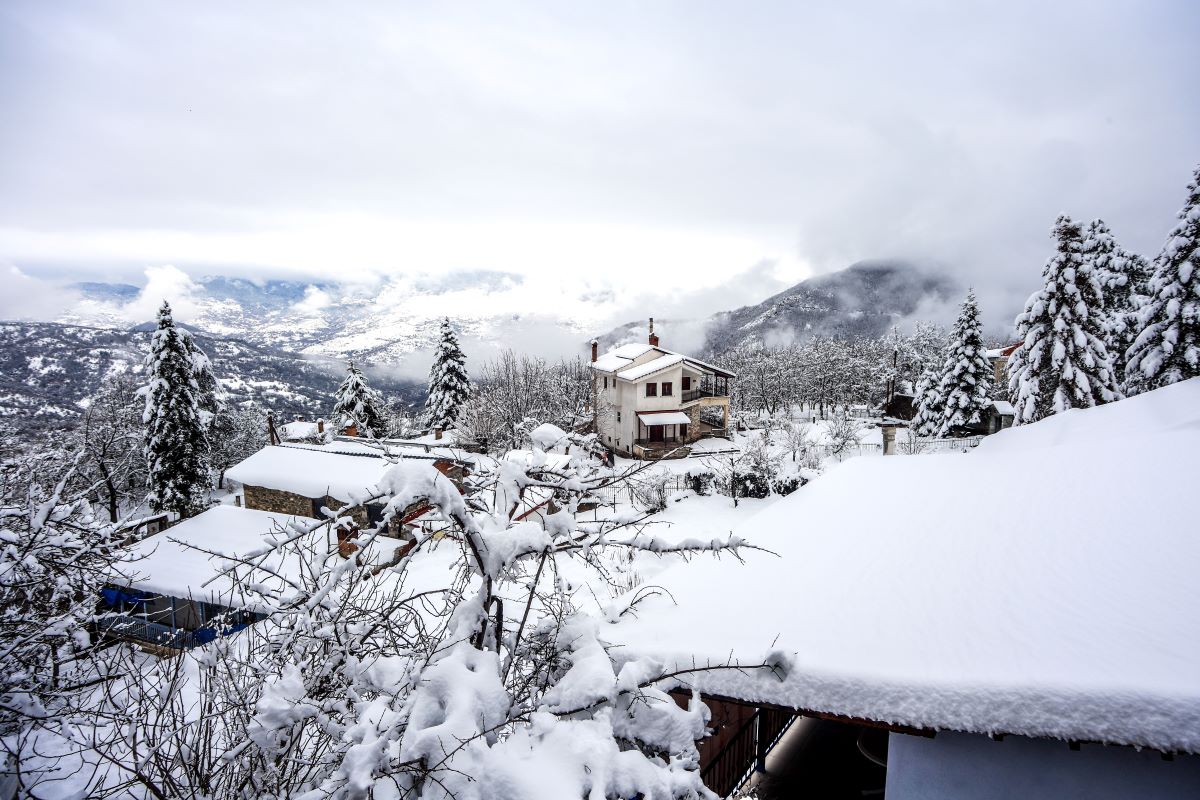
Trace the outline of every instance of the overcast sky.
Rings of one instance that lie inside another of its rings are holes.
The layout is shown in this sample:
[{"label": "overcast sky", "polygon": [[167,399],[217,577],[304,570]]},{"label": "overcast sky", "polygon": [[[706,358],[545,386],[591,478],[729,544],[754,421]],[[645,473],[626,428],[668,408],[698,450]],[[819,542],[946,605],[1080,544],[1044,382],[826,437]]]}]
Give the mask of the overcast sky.
[{"label": "overcast sky", "polygon": [[614,314],[643,307],[647,295],[678,287],[700,312],[755,301],[799,279],[868,258],[900,257],[941,264],[978,288],[989,319],[1008,314],[1035,288],[1055,215],[1103,216],[1127,246],[1152,254],[1170,227],[1200,149],[1200,2],[1182,2],[484,3],[25,2],[6,0],[0,8],[0,271],[9,278],[0,316],[29,315],[39,280],[70,278],[137,280],[147,269],[172,264],[190,273],[367,280],[379,274],[495,270],[523,275],[530,292],[575,279],[595,292],[615,286]]}]

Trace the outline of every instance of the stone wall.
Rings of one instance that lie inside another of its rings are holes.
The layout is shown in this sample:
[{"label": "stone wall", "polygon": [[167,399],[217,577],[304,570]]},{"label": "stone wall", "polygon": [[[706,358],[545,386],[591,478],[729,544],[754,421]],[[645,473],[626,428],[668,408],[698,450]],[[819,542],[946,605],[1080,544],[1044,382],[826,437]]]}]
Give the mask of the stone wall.
[{"label": "stone wall", "polygon": [[684,410],[690,420],[686,442],[691,443],[699,439],[701,434],[700,421],[700,412],[701,404],[695,403]]},{"label": "stone wall", "polygon": [[266,511],[311,518],[313,517],[313,503],[312,499],[288,492],[247,485],[244,487],[245,507],[249,509]]},{"label": "stone wall", "polygon": [[[314,509],[314,499],[288,492],[247,485],[244,487],[245,507],[254,510],[260,510],[307,518],[319,518],[316,514],[322,506],[326,507],[335,512],[347,504],[328,496],[317,499]],[[351,516],[360,527],[367,527],[368,523],[367,513],[364,508],[357,508]]]}]

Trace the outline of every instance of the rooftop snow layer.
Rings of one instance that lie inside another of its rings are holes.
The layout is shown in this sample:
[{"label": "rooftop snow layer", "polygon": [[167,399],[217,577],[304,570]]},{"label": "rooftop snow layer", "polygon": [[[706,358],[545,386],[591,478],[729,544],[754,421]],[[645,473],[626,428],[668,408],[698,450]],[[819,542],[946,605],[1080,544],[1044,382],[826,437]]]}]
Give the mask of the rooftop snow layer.
[{"label": "rooftop snow layer", "polygon": [[780,653],[789,666],[782,680],[762,670],[699,672],[693,682],[706,693],[922,728],[1004,733],[1148,746],[1167,751],[1200,752],[1200,535],[1193,498],[1200,469],[1200,378],[1099,408],[1072,412],[989,436],[973,453],[852,459],[753,517],[735,533],[778,554],[744,550],[745,563],[700,558],[667,570],[656,580],[674,596],[643,603],[605,635],[620,654],[655,656],[677,664],[761,663],[768,653]]},{"label": "rooftop snow layer", "polygon": [[[123,575],[133,577],[131,581],[117,580],[140,590],[177,597],[216,602],[235,602],[234,582],[226,576],[215,577],[220,571],[235,564],[231,558],[243,557],[263,549],[277,534],[293,532],[288,527],[294,523],[303,526],[313,525],[314,520],[270,512],[223,505],[216,506],[165,531],[140,541],[130,551],[130,562],[119,569]],[[288,579],[297,579],[305,572],[300,559],[291,553],[274,552],[256,562]],[[365,552],[369,563],[386,563],[404,542],[388,536],[376,535]],[[325,528],[324,547],[330,558],[336,558],[336,542]],[[254,573],[254,580],[261,585],[282,585],[277,578]],[[434,574],[427,582],[434,586],[440,578]]]},{"label": "rooftop snow layer", "polygon": [[635,381],[667,368],[680,364],[686,360],[684,356],[676,354],[662,356],[640,365],[627,368],[617,373],[619,377],[626,380]]},{"label": "rooftop snow layer", "polygon": [[318,447],[268,446],[226,471],[226,477],[241,484],[288,492],[305,497],[318,498],[328,495],[345,503],[369,497],[391,464],[381,457],[338,453]]}]

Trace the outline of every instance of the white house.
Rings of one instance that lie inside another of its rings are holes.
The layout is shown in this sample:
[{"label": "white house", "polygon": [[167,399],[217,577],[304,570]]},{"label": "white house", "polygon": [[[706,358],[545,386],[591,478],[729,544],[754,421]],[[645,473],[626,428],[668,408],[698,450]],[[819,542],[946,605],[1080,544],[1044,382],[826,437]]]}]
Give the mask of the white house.
[{"label": "white house", "polygon": [[706,436],[726,436],[729,419],[729,381],[736,377],[733,373],[699,360],[661,347],[651,319],[648,343],[623,345],[598,356],[596,342],[592,343],[592,366],[595,385],[595,428],[602,444],[619,454],[641,458],[655,458],[672,455],[686,455],[688,444]]}]

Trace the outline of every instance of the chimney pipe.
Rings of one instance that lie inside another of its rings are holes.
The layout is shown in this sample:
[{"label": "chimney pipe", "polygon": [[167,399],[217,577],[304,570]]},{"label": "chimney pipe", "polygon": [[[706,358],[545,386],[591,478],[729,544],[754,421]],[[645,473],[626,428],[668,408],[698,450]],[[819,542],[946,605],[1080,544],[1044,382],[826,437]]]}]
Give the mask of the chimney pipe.
[{"label": "chimney pipe", "polygon": [[594,339],[590,342],[591,346],[591,362],[596,362],[598,357],[598,340]]},{"label": "chimney pipe", "polygon": [[649,330],[648,343],[652,346],[657,347],[659,344],[659,337],[654,332],[654,322],[652,316],[649,320]]},{"label": "chimney pipe", "polygon": [[317,430],[319,434],[323,434],[324,430],[325,421],[322,419],[318,419],[316,422]]},{"label": "chimney pipe", "polygon": [[434,436],[435,440],[441,440],[443,435],[443,428],[439,426],[434,428]]}]

